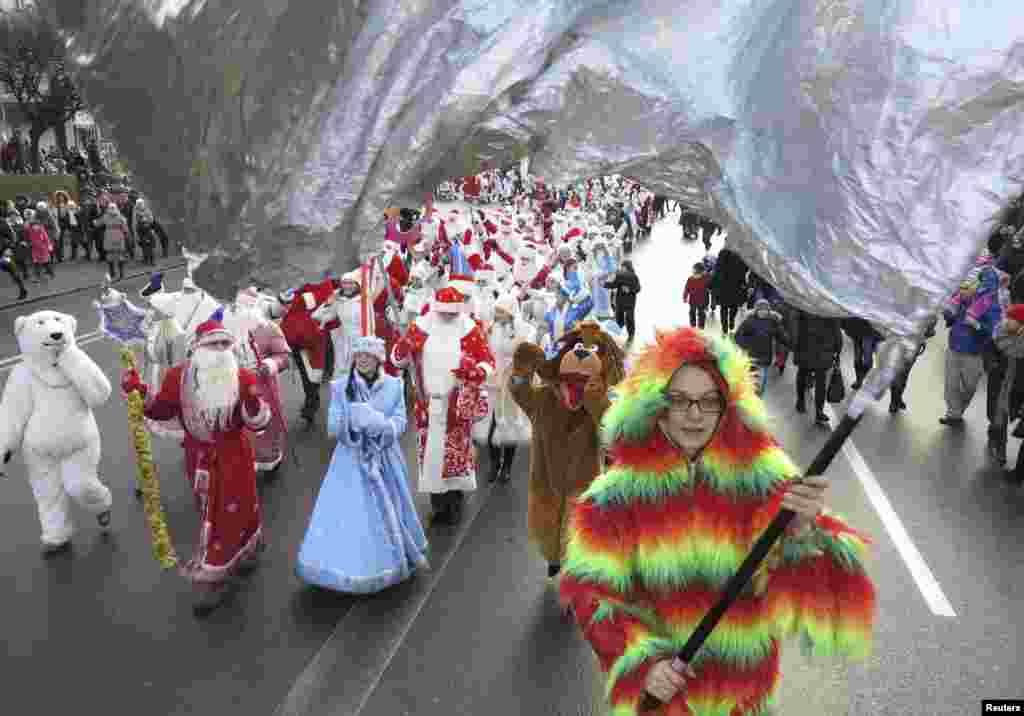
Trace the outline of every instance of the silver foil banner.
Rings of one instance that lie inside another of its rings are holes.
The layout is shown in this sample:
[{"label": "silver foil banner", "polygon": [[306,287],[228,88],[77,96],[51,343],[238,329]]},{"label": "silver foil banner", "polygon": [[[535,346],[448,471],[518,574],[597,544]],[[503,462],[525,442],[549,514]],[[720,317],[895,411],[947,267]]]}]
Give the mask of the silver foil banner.
[{"label": "silver foil banner", "polygon": [[1024,177],[1024,48],[1018,1],[998,0],[966,6],[961,0],[328,0],[40,0],[68,35],[87,97],[115,127],[115,138],[133,165],[142,188],[186,227],[189,247],[210,255],[196,273],[196,282],[223,298],[253,280],[284,287],[329,269],[344,270],[383,242],[382,211],[386,206],[420,205],[424,193],[444,179],[478,172],[482,163],[529,159],[531,172],[552,184],[615,172],[635,177],[651,190],[680,199],[727,227],[731,245],[794,304],[825,315],[859,314],[898,336],[913,336],[966,270],[991,229],[991,220]]}]

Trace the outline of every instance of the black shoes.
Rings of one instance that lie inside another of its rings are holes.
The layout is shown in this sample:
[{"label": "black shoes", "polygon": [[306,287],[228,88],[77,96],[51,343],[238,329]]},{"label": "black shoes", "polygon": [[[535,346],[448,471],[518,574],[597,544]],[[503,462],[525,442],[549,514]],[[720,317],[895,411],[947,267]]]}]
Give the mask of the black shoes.
[{"label": "black shoes", "polygon": [[903,410],[907,410],[907,405],[901,400],[891,399],[889,409],[890,414],[895,414]]},{"label": "black shoes", "polygon": [[[965,422],[963,417],[942,416],[944,417],[939,418],[939,422],[944,425],[949,426],[962,426]],[[1016,430],[1014,434],[1016,435]]]},{"label": "black shoes", "polygon": [[499,481],[503,484],[507,484],[511,478],[511,462],[503,464],[498,477]]},{"label": "black shoes", "polygon": [[557,562],[553,563],[548,563],[547,574],[549,578],[556,577],[559,573],[561,569],[561,564]]},{"label": "black shoes", "polygon": [[443,493],[438,493],[431,495],[431,502],[433,511],[432,524],[449,525],[455,525],[461,520],[462,514],[464,495],[461,491],[451,491]]},{"label": "black shoes", "polygon": [[823,412],[818,412],[815,419],[815,422],[820,425],[828,425],[830,422],[829,417]]},{"label": "black shoes", "polygon": [[806,412],[806,408],[804,400],[798,400],[796,403],[796,412],[802,414]]}]

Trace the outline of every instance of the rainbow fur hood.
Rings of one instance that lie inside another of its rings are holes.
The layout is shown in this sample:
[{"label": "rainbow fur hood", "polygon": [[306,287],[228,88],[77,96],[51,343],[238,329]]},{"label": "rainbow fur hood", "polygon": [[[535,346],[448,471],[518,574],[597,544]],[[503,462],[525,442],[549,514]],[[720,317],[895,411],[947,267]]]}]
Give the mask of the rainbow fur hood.
[{"label": "rainbow fur hood", "polygon": [[684,364],[704,363],[717,369],[716,380],[726,399],[727,406],[715,434],[700,457],[703,472],[718,490],[725,492],[766,495],[781,481],[801,474],[768,431],[770,421],[763,401],[757,396],[748,355],[731,340],[690,328],[683,328],[667,332],[659,331],[653,343],[646,346],[633,358],[628,376],[613,389],[616,399],[605,413],[602,423],[602,439],[616,465],[646,473],[657,472],[667,466],[666,461],[687,460],[674,450],[666,456],[666,441],[656,423],[658,416],[669,407],[665,392],[676,370]]},{"label": "rainbow fur hood", "polygon": [[[649,668],[680,649],[780,508],[784,481],[801,473],[768,432],[768,419],[763,402],[756,396],[748,357],[732,342],[688,327],[662,333],[636,356],[627,378],[615,387],[616,399],[604,415],[601,432],[613,464],[575,501],[560,581],[561,602],[570,607],[607,676],[606,691],[612,716],[637,716]],[[657,713],[661,716],[764,716],[770,712],[778,682],[781,644],[787,637],[798,637],[806,654],[863,657],[870,653],[875,612],[875,589],[862,563],[868,540],[835,515],[824,514],[809,533],[778,541],[749,587],[726,614],[692,662],[697,677],[689,682],[687,694]],[[655,422],[667,405],[664,391],[679,366],[694,363],[710,364],[728,403],[716,432],[695,465],[666,438]]]}]

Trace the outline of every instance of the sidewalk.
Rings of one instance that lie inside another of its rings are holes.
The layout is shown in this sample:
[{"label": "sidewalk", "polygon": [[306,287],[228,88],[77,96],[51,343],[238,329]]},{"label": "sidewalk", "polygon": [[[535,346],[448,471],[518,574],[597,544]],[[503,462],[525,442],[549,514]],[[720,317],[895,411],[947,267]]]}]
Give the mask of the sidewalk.
[{"label": "sidewalk", "polygon": [[[0,310],[23,307],[55,297],[83,291],[98,289],[108,269],[107,264],[98,262],[94,257],[91,261],[85,261],[80,258],[73,261],[67,259],[62,263],[57,263],[53,266],[55,277],[51,278],[45,275],[39,284],[33,283],[31,278],[25,282],[29,296],[23,301],[17,301],[18,289],[8,275],[0,276]],[[125,279],[147,276],[154,271],[168,270],[185,266],[186,262],[182,256],[173,254],[166,259],[158,257],[155,266],[147,266],[138,261],[128,261],[125,265]]]}]

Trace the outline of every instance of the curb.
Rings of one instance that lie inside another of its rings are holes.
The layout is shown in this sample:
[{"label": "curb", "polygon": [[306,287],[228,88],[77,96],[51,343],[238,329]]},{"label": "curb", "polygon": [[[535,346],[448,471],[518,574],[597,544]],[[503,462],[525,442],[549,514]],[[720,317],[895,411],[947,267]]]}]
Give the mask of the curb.
[{"label": "curb", "polygon": [[[24,300],[0,304],[0,312],[37,303],[46,300],[71,295],[76,293],[98,289],[98,284],[68,289],[36,296],[31,296]],[[152,266],[149,270],[124,275],[124,280],[150,276],[154,271]],[[183,262],[159,267],[159,271],[168,271],[180,269],[187,267],[187,262]]]}]

